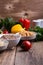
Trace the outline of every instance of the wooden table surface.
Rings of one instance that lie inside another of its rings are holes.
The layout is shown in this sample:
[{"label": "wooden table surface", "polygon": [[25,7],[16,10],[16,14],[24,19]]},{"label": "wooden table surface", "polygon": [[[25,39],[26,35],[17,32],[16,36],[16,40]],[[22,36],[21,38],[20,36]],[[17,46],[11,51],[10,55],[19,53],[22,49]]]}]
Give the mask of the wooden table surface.
[{"label": "wooden table surface", "polygon": [[15,46],[15,48],[11,50],[7,50],[0,53],[0,65],[43,65],[43,42],[34,42],[33,44],[32,42],[32,47],[29,51],[25,52],[27,51],[21,51],[23,50],[19,47],[16,48]]}]

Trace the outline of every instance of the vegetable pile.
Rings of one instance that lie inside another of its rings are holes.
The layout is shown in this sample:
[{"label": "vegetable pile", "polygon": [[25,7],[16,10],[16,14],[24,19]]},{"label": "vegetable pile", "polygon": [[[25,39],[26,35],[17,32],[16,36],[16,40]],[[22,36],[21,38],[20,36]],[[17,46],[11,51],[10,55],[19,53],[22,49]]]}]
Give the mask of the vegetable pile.
[{"label": "vegetable pile", "polygon": [[0,34],[3,33],[5,34],[10,33],[17,33],[19,31],[26,30],[24,29],[28,30],[29,28],[29,30],[37,33],[36,39],[34,40],[39,41],[43,40],[43,28],[41,28],[38,26],[37,26],[33,29],[34,28],[30,28],[30,20],[21,18],[19,21],[16,21],[12,19],[14,18],[7,17],[3,19],[2,17],[0,20]]},{"label": "vegetable pile", "polygon": [[[29,31],[32,31],[37,33],[37,35],[35,41],[40,41],[43,40],[43,28],[40,28],[39,26],[36,26],[35,28],[30,28],[30,20],[26,19],[25,18],[23,19],[22,17],[19,21],[15,21],[15,20],[13,20],[13,18],[7,17],[3,19],[2,18],[0,19],[0,34],[17,33],[20,32],[19,34],[21,34],[22,36],[27,36],[28,37],[29,35],[32,35],[30,33],[28,33],[28,29]],[[27,41],[24,41],[22,43],[21,46],[24,50],[29,50],[31,47],[32,46],[31,42],[27,40]],[[21,32],[22,31],[22,32]],[[25,33],[24,32],[25,32]],[[23,33],[23,34],[22,34]],[[33,35],[33,34],[32,34]]]},{"label": "vegetable pile", "polygon": [[[13,31],[11,30],[12,28],[16,27],[17,30],[17,28],[21,29],[25,28],[27,31],[30,26],[30,20],[22,18],[21,19],[17,21],[13,20],[13,18],[7,17],[5,18],[0,18],[0,29],[3,30],[5,29],[6,30],[10,33]],[[14,25],[19,24],[16,26]],[[14,30],[15,29],[13,29],[13,30]]]},{"label": "vegetable pile", "polygon": [[21,22],[17,22],[14,20],[12,19],[14,18],[7,17],[3,19],[1,17],[0,22],[0,28],[1,30],[4,26],[4,29],[7,29],[9,33],[10,31],[11,33],[11,27],[17,24],[23,25],[22,24]]},{"label": "vegetable pile", "polygon": [[[30,20],[22,18],[17,22],[18,21],[13,20],[13,18],[7,17],[3,19],[1,17],[0,22],[0,34],[4,34],[13,33],[17,33],[23,31],[23,33],[26,32],[26,29],[28,31],[29,26],[30,28]],[[26,51],[30,49],[31,47],[31,43],[28,41],[23,41],[22,46],[21,44],[22,49],[24,49]],[[28,33],[29,32],[27,32],[27,33]],[[26,33],[26,35],[27,35],[27,34]]]}]

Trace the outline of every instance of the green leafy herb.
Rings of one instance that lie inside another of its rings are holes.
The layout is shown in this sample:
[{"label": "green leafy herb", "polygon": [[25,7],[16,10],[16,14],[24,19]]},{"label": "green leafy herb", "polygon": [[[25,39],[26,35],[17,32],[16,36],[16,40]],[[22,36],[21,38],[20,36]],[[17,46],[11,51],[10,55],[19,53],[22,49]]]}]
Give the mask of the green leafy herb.
[{"label": "green leafy herb", "polygon": [[36,39],[34,40],[39,41],[43,40],[43,28],[41,28],[38,26],[37,25],[34,29],[32,28],[28,29],[31,31],[33,31],[37,33]]}]

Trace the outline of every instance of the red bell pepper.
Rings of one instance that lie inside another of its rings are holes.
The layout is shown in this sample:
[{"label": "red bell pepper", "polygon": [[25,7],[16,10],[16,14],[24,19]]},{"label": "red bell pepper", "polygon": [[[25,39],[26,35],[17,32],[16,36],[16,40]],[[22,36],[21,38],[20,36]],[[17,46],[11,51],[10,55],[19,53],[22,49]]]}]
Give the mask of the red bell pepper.
[{"label": "red bell pepper", "polygon": [[29,29],[30,25],[30,20],[26,19],[23,20],[25,21],[24,25],[27,31]]},{"label": "red bell pepper", "polygon": [[22,18],[20,18],[19,22],[21,22],[24,28],[24,19]]},{"label": "red bell pepper", "polygon": [[30,20],[22,18],[18,21],[22,23],[24,28],[25,28],[27,31],[30,26]]}]

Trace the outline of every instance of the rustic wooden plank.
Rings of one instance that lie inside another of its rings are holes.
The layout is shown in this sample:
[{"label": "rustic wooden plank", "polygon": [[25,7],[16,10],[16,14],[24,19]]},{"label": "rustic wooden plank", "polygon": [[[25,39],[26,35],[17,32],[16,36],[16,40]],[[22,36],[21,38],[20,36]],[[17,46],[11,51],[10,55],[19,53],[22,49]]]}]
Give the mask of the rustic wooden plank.
[{"label": "rustic wooden plank", "polygon": [[15,56],[16,48],[12,49],[14,50],[7,50],[1,53],[0,54],[0,65],[14,65],[15,60]]},{"label": "rustic wooden plank", "polygon": [[[24,13],[28,12],[28,18],[32,19],[39,18],[43,18],[43,0],[0,0],[0,17],[7,17],[5,16],[13,17],[17,19],[20,18],[20,15],[24,16]],[[14,13],[22,13],[19,15],[20,14],[17,15]]]},{"label": "rustic wooden plank", "polygon": [[21,51],[21,48],[18,48],[17,51],[16,58],[15,65],[43,65],[43,42],[34,42],[32,45],[32,47],[29,51],[25,52],[26,51]]}]

